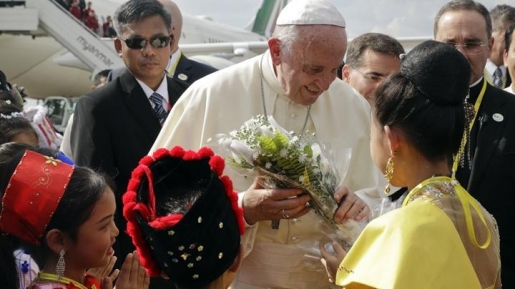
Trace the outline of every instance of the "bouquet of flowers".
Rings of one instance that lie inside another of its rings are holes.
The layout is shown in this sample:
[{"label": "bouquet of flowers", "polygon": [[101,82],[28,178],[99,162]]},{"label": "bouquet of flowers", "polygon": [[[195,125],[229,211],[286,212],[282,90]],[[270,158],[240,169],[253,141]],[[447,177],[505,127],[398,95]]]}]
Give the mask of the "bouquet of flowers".
[{"label": "bouquet of flowers", "polygon": [[[265,177],[271,184],[267,187],[301,188],[311,196],[310,205],[322,219],[323,223],[336,232],[336,238],[331,236],[347,248],[353,243],[363,228],[354,221],[338,224],[334,220],[334,215],[339,205],[335,200],[333,195],[339,183],[339,178],[334,164],[331,160],[331,152],[329,148],[317,142],[313,134],[305,132],[299,134],[287,131],[278,125],[272,117],[267,118],[261,114],[244,123],[238,131],[233,131],[228,135],[217,135],[218,143],[225,151],[226,162],[238,170],[251,170]],[[350,157],[350,149],[347,149],[347,159],[343,165],[343,173],[346,173]]]}]

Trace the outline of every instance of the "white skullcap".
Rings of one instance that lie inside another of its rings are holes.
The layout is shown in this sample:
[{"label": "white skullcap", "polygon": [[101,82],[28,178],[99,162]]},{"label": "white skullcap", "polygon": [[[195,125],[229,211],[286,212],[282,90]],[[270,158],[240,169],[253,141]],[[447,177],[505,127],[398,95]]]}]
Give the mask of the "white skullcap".
[{"label": "white skullcap", "polygon": [[285,6],[278,17],[276,24],[277,26],[286,25],[332,25],[345,28],[346,24],[344,18],[334,5],[328,0],[293,0]]}]

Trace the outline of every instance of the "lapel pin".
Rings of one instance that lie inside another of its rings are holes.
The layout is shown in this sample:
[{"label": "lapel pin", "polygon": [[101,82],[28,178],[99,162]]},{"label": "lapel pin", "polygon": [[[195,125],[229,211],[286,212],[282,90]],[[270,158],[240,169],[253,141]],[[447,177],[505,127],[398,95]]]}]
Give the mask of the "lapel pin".
[{"label": "lapel pin", "polygon": [[178,79],[179,79],[183,81],[186,81],[188,78],[188,76],[182,73],[180,73],[179,75],[178,73],[178,77],[177,75]]},{"label": "lapel pin", "polygon": [[499,113],[495,113],[494,115],[493,113],[492,119],[497,122],[502,122],[504,119],[503,115]]}]

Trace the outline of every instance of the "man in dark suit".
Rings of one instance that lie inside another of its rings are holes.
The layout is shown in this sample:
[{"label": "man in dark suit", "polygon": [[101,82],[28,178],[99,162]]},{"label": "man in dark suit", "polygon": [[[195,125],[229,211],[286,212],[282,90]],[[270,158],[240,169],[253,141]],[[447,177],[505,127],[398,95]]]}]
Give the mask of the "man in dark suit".
[{"label": "man in dark suit", "polygon": [[[470,161],[465,153],[465,166],[459,166],[456,176],[459,182],[496,218],[500,235],[501,275],[503,288],[515,288],[515,145],[515,96],[492,86],[486,80],[483,74],[484,68],[493,46],[491,18],[488,11],[482,4],[472,1],[463,0],[450,2],[443,6],[437,14],[434,24],[434,33],[435,39],[452,45],[461,52],[468,59],[472,69],[470,95],[469,102],[476,107],[476,115],[470,135]],[[478,243],[482,244],[487,239],[483,236],[478,236]]]},{"label": "man in dark suit", "polygon": [[135,249],[126,233],[126,223],[122,215],[122,196],[125,191],[132,172],[141,158],[147,154],[159,132],[167,113],[188,85],[168,77],[164,73],[170,57],[171,29],[171,15],[157,0],[129,0],[118,8],[114,16],[114,25],[118,35],[114,42],[115,48],[122,57],[127,69],[120,77],[104,86],[81,97],[77,105],[71,136],[71,144],[74,158],[77,164],[86,166],[105,172],[113,178],[117,186],[115,191],[117,202],[116,223],[121,232],[115,244],[116,254],[123,260],[125,255]]},{"label": "man in dark suit", "polygon": [[[216,71],[217,69],[208,65],[187,58],[179,49],[179,43],[182,33],[183,18],[179,8],[175,3],[169,0],[158,0],[170,13],[172,17],[172,33],[174,36],[174,41],[171,43],[170,48],[171,53],[170,60],[166,68],[169,77],[175,78],[190,84],[207,75]],[[125,67],[113,70],[108,77],[108,81],[115,79],[121,75],[126,69]]]},{"label": "man in dark suit", "polygon": [[492,37],[494,41],[493,43],[492,52],[486,64],[484,72],[485,73],[485,77],[489,83],[500,88],[505,88],[511,86],[511,79],[503,60],[503,57],[505,45],[505,33],[508,27],[515,24],[515,7],[505,4],[501,4],[494,7],[490,12],[492,23]]},{"label": "man in dark suit", "polygon": [[173,34],[176,40],[171,47],[171,52],[172,54],[169,65],[167,68],[168,74],[171,77],[176,78],[189,83],[190,84],[203,77],[211,73],[216,71],[216,69],[212,67],[196,61],[189,59],[184,55],[182,53],[179,48],[179,42],[182,35],[183,18],[179,8],[172,0],[158,0],[172,15],[172,26]]}]

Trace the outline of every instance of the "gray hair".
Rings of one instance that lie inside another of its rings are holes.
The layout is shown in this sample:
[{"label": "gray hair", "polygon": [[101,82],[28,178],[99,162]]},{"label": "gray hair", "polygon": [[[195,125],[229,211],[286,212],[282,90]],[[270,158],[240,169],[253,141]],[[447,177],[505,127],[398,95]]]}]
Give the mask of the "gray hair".
[{"label": "gray hair", "polygon": [[490,12],[491,20],[492,18],[493,31],[496,31],[503,30],[507,27],[504,27],[507,21],[509,25],[515,23],[515,8],[511,6],[502,4],[504,5],[498,5],[493,8]]},{"label": "gray hair", "polygon": [[113,19],[113,26],[117,33],[117,35],[121,35],[124,31],[127,25],[137,22],[145,18],[155,16],[159,16],[162,18],[167,29],[170,31],[171,27],[172,18],[170,13],[164,8],[162,4],[155,0],[129,0],[121,5],[115,12]]},{"label": "gray hair", "polygon": [[293,44],[298,38],[298,30],[297,25],[284,25],[280,26],[276,26],[274,31],[272,37],[277,38],[280,42],[280,44],[281,52],[285,54],[286,55],[290,55],[292,48]]}]

